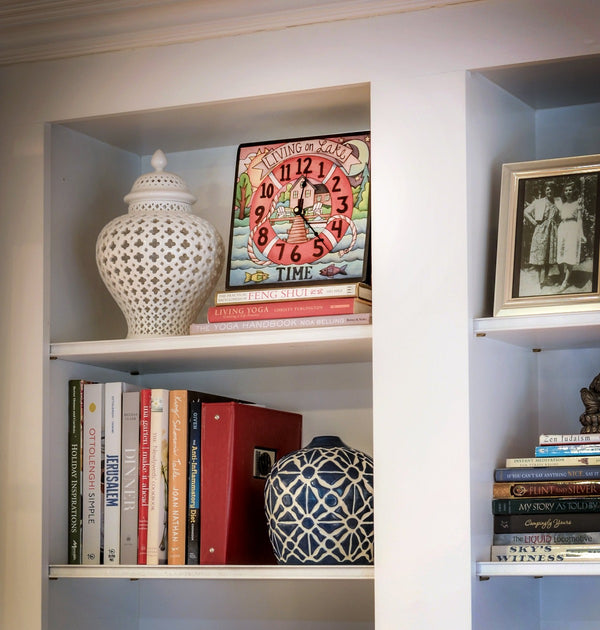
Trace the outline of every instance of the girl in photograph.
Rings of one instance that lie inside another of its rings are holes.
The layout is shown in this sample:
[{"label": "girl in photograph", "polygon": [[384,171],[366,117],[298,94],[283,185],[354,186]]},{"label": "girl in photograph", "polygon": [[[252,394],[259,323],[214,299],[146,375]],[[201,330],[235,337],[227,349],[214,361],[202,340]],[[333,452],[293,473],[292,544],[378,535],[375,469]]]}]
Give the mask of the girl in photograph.
[{"label": "girl in photograph", "polygon": [[557,250],[557,262],[563,270],[563,281],[560,287],[559,291],[563,292],[569,287],[573,267],[581,262],[581,253],[582,245],[586,240],[583,233],[583,203],[581,197],[577,196],[574,182],[570,181],[565,184],[563,191],[563,198],[559,208],[560,222],[557,232],[558,245]]},{"label": "girl in photograph", "polygon": [[557,225],[558,209],[555,204],[553,182],[546,182],[544,186],[544,197],[537,198],[524,209],[524,216],[534,227],[530,247],[529,262],[537,271],[540,291],[548,280],[550,266],[557,263]]}]

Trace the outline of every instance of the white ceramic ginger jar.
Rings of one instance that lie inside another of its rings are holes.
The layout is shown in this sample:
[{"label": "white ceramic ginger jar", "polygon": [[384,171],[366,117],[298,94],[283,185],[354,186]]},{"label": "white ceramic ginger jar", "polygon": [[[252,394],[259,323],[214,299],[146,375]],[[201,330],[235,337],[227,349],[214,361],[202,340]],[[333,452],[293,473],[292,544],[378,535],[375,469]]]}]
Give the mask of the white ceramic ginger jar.
[{"label": "white ceramic ginger jar", "polygon": [[155,171],[139,176],[124,199],[129,206],[128,213],[112,220],[100,232],[96,245],[96,261],[103,281],[125,316],[128,328],[128,338],[181,335],[189,334],[190,324],[194,322],[202,306],[212,292],[222,270],[225,255],[223,242],[218,232],[208,221],[191,213],[191,206],[196,200],[181,177],[164,171],[167,161],[163,151],[157,150],[150,161]]}]

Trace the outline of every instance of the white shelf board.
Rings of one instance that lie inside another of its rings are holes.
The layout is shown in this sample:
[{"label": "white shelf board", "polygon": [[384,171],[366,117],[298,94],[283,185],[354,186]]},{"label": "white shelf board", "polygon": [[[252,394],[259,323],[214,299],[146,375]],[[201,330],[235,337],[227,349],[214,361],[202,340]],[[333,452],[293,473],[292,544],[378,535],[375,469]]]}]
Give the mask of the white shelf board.
[{"label": "white shelf board", "polygon": [[58,359],[114,369],[132,373],[153,373],[282,366],[370,362],[372,350],[372,325],[367,325],[282,330],[192,335],[187,336],[55,343],[50,344],[49,354],[51,359]]},{"label": "white shelf board", "polygon": [[496,317],[475,319],[473,323],[473,331],[476,336],[489,338],[524,347],[543,350],[585,348],[600,348],[600,311],[567,313]]},{"label": "white shelf board", "polygon": [[487,562],[476,562],[476,575],[481,578],[502,577],[516,577],[520,576],[525,577],[596,576],[600,576],[600,562],[593,561],[587,562],[514,562],[509,563],[485,561]]},{"label": "white shelf board", "polygon": [[374,566],[302,566],[230,565],[172,566],[162,565],[154,566],[132,565],[111,566],[99,565],[49,565],[49,579],[70,578],[118,578],[134,580],[141,579],[187,579],[218,580],[222,579],[239,580],[374,580]]}]

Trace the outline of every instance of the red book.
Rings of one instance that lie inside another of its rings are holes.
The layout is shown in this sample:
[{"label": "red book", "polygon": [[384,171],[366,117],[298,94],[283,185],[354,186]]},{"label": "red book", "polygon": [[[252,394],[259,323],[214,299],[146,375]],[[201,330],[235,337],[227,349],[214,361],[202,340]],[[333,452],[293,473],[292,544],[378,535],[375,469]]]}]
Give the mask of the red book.
[{"label": "red book", "polygon": [[274,319],[300,317],[308,317],[371,312],[371,302],[351,297],[340,297],[336,298],[327,298],[274,302],[213,306],[208,309],[208,323],[247,320]]},{"label": "red book", "polygon": [[265,480],[274,462],[284,455],[301,447],[302,416],[295,413],[232,402],[203,404],[201,430],[200,564],[275,564],[276,560],[269,539],[264,507],[264,492]]},{"label": "red book", "polygon": [[147,564],[148,507],[149,483],[150,428],[151,389],[142,389],[140,393],[140,442],[139,455],[140,459],[139,470],[139,494],[138,517],[138,540],[137,563],[141,565]]}]

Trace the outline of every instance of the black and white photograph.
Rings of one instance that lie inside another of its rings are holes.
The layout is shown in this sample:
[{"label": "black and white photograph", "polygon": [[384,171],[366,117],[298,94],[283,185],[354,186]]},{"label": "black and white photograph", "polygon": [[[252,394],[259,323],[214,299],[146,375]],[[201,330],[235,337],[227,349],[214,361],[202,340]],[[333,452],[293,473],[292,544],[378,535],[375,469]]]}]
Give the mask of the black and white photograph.
[{"label": "black and white photograph", "polygon": [[600,228],[599,215],[600,156],[582,156],[573,158],[543,160],[503,165],[494,315],[516,314],[519,309],[524,313],[568,310],[600,307],[600,298],[598,285]]},{"label": "black and white photograph", "polygon": [[520,228],[520,236],[517,231],[517,242],[513,291],[514,297],[520,297],[555,294],[592,292],[598,272],[596,249],[597,244],[596,225],[598,172],[579,176],[569,176],[521,180],[519,188],[517,220]]}]

